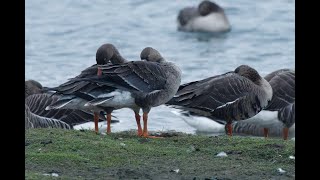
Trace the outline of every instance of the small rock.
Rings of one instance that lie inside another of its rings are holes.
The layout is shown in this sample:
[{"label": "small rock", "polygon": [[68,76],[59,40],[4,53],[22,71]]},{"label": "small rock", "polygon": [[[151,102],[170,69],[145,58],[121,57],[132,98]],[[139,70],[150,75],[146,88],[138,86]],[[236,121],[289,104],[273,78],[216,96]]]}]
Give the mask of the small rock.
[{"label": "small rock", "polygon": [[279,168],[277,169],[279,173],[285,173],[286,171],[281,168]]},{"label": "small rock", "polygon": [[295,156],[289,156],[289,159],[295,159]]},{"label": "small rock", "polygon": [[124,139],[120,137],[120,138],[117,139],[122,140]]},{"label": "small rock", "polygon": [[225,152],[221,152],[216,155],[218,157],[227,157],[228,156]]},{"label": "small rock", "polygon": [[50,174],[46,173],[42,175],[49,176],[57,177],[60,176],[56,173],[52,173]]},{"label": "small rock", "polygon": [[123,147],[127,145],[124,143],[120,143],[120,146],[124,146]]},{"label": "small rock", "polygon": [[161,136],[163,134],[160,132],[156,132],[155,131],[154,136]]},{"label": "small rock", "polygon": [[56,173],[52,173],[51,176],[56,177],[60,176]]}]

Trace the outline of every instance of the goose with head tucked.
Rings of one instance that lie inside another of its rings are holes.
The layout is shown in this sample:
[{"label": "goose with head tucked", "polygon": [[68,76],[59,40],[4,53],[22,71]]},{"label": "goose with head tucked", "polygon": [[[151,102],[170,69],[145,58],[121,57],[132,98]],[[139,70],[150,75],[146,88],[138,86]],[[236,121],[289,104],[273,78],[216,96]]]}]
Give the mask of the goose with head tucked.
[{"label": "goose with head tucked", "polygon": [[94,82],[102,85],[105,90],[100,93],[97,98],[96,98],[85,105],[89,105],[105,107],[111,107],[115,109],[128,108],[133,109],[134,111],[142,109],[143,113],[143,128],[141,136],[145,137],[149,137],[147,124],[148,120],[148,115],[152,107],[156,107],[165,103],[171,99],[177,91],[181,82],[181,70],[173,63],[166,61],[157,50],[147,47],[141,52],[140,56],[142,61],[132,61],[117,65],[105,66],[104,65],[100,66],[102,71],[102,75],[98,77],[81,78],[77,78],[77,80]]},{"label": "goose with head tucked", "polygon": [[233,71],[201,80],[188,83],[181,85],[175,96],[168,102],[166,104],[182,110],[185,114],[199,116],[204,116],[216,121],[225,124],[226,121],[227,135],[232,136],[232,128],[231,123],[234,121],[244,120],[254,116],[267,106],[272,97],[272,89],[269,83],[262,77],[259,74],[255,69],[247,65],[241,65]]},{"label": "goose with head tucked", "polygon": [[42,85],[38,82],[34,80],[28,80],[26,81],[25,82],[25,98],[33,94],[38,94],[42,93],[42,89],[43,89]]},{"label": "goose with head tucked", "polygon": [[[66,123],[72,128],[76,125],[84,123],[89,122],[92,117],[92,113],[89,111],[80,110],[76,109],[53,109],[49,111],[45,110],[46,106],[47,106],[57,101],[60,97],[60,95],[52,95],[52,93],[46,91],[46,89],[42,87],[40,83],[36,81],[32,80],[27,80],[29,81],[25,81],[25,104],[30,112],[25,114],[33,114],[29,116],[37,116],[37,120],[39,117],[43,117],[43,119],[47,119],[41,122],[37,123],[35,118],[33,121],[32,120],[33,124],[39,124],[28,127],[38,127],[41,125],[45,125],[44,121],[52,119],[55,119],[51,121],[60,120],[62,123],[59,124]],[[103,115],[99,114],[99,121],[105,120]],[[116,120],[112,122],[117,122]],[[49,124],[51,123],[46,123]]]},{"label": "goose with head tucked", "polygon": [[[270,84],[273,90],[273,96],[269,105],[264,109],[267,111],[277,111],[277,119],[282,122],[284,126],[283,129],[283,140],[287,140],[290,127],[295,123],[295,71],[290,69],[279,69],[265,76],[265,78]],[[264,128],[265,137],[268,137],[268,128]]]},{"label": "goose with head tucked", "polygon": [[33,97],[39,97],[39,95],[42,95],[42,85],[38,82],[34,80],[27,80],[29,81],[25,81],[25,130],[32,128],[56,128],[71,129],[72,127],[66,123],[57,119],[53,118],[49,118],[41,115],[36,114],[34,109],[39,109],[38,104],[33,102]]},{"label": "goose with head tucked", "polygon": [[94,117],[95,131],[98,132],[99,112],[103,111],[107,113],[107,123],[108,121],[107,133],[111,133],[111,115],[112,109],[98,106],[84,106],[87,102],[93,100],[102,90],[101,86],[97,84],[84,81],[74,81],[73,79],[77,78],[88,77],[95,77],[101,75],[101,70],[98,65],[104,65],[108,66],[114,64],[119,64],[123,63],[127,61],[122,57],[117,49],[114,45],[110,44],[104,44],[99,47],[96,53],[96,64],[82,71],[81,74],[58,86],[59,87],[48,88],[53,91],[57,94],[62,95],[60,99],[54,103],[46,107],[46,110],[59,109],[76,109],[94,112]]},{"label": "goose with head tucked", "polygon": [[188,31],[209,32],[227,32],[231,30],[231,27],[228,19],[225,14],[224,10],[219,5],[214,2],[206,0],[200,3],[198,7],[187,7],[181,10],[180,11],[178,15],[177,22],[178,20],[178,30],[183,31]]}]

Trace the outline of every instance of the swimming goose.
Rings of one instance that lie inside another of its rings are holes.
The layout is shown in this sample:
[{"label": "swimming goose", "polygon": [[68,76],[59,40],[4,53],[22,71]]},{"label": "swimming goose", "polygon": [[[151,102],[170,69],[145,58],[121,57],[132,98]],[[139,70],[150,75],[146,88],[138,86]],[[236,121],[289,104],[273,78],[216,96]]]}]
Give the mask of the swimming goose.
[{"label": "swimming goose", "polygon": [[[270,84],[273,90],[273,96],[269,105],[264,110],[271,111],[276,111],[278,112],[277,116],[278,120],[284,124],[283,133],[283,137],[285,141],[288,137],[289,129],[295,122],[295,71],[290,69],[280,69],[269,74],[264,77]],[[268,137],[268,128],[264,128],[265,137]]]},{"label": "swimming goose", "polygon": [[[143,50],[140,55],[141,59],[147,61],[132,61],[117,65],[106,66],[104,65],[99,66],[102,71],[102,75],[98,77],[80,78],[76,78],[80,81],[88,81],[97,83],[103,85],[104,89],[99,96],[85,105],[89,105],[105,107],[111,107],[115,109],[128,108],[135,110],[139,110],[142,109],[143,113],[143,119],[144,125],[142,135],[144,137],[149,137],[147,125],[148,115],[152,107],[155,107],[165,103],[172,98],[177,91],[181,82],[181,71],[177,66],[170,62],[168,62],[161,56],[159,52],[152,48],[148,47]],[[149,57],[155,57],[153,62],[153,58],[149,59]]]},{"label": "swimming goose", "polygon": [[[58,87],[51,88],[49,89],[57,92],[55,93],[63,96],[57,101],[49,106],[46,107],[46,110],[59,109],[76,109],[94,112],[94,117],[95,131],[98,132],[98,120],[99,112],[103,111],[107,113],[107,120],[108,124],[107,133],[111,133],[111,115],[112,109],[108,108],[103,108],[99,106],[84,106],[87,102],[95,98],[96,94],[102,91],[101,87],[97,84],[88,82],[80,81],[74,81],[72,78],[68,81],[58,86]],[[98,65],[102,65],[104,64],[109,65],[114,64],[118,64],[122,63],[126,61],[120,54],[114,45],[110,44],[104,44],[99,47],[96,53],[96,64],[82,71],[80,75],[79,75],[74,78],[90,77],[101,76],[101,71]]]},{"label": "swimming goose", "polygon": [[267,106],[272,97],[272,89],[269,83],[262,77],[259,74],[256,70],[246,65],[241,65],[233,71],[224,74],[211,77],[205,79],[184,84],[180,86],[178,91],[174,97],[168,102],[166,104],[185,111],[191,114],[191,115],[204,116],[221,123],[226,122],[227,134],[231,136],[232,134],[232,127],[231,125],[232,121],[244,120],[254,116]]},{"label": "swimming goose", "polygon": [[[28,114],[32,113],[37,116],[49,119],[55,119],[63,122],[68,124],[70,127],[90,121],[90,117],[92,117],[92,113],[91,113],[87,111],[68,109],[49,110],[49,111],[45,110],[46,106],[47,106],[57,101],[60,97],[59,95],[53,95],[44,91],[40,83],[33,80],[27,80],[29,81],[25,81],[25,104],[31,112]],[[101,121],[105,120],[105,119],[103,115],[99,114],[99,121]],[[45,124],[43,123],[38,123],[41,124]],[[114,121],[112,122],[116,122],[118,121]],[[37,84],[33,83],[36,82]]]},{"label": "swimming goose", "polygon": [[183,31],[189,31],[210,32],[225,32],[230,31],[231,27],[229,23],[228,19],[225,14],[223,9],[220,6],[213,2],[205,0],[200,3],[198,7],[187,7],[181,10],[180,11],[178,15],[177,22],[178,20],[178,30]]}]

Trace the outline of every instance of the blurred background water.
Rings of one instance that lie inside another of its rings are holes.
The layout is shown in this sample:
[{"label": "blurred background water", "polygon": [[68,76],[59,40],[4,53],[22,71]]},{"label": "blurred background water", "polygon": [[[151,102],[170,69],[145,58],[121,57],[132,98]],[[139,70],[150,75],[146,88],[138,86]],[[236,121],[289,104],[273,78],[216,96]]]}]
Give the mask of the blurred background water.
[{"label": "blurred background water", "polygon": [[[56,86],[79,74],[82,70],[95,63],[95,54],[98,47],[105,43],[111,43],[115,45],[123,56],[129,60],[140,60],[139,55],[143,48],[150,46],[158,50],[168,60],[177,64],[182,69],[182,83],[201,79],[233,70],[241,64],[246,64],[256,69],[262,76],[281,68],[295,68],[295,0],[287,0],[252,1],[248,0],[228,1],[214,0],[224,9],[232,27],[231,31],[225,34],[215,35],[204,33],[190,33],[177,31],[176,17],[180,9],[187,6],[197,6],[202,1],[196,0],[123,0],[119,1],[91,0],[57,0],[53,1],[39,0],[27,0],[25,4],[25,71],[26,80],[31,79],[37,80],[45,86]],[[185,123],[182,118],[170,112],[170,108],[163,105],[152,109],[149,115],[148,130],[175,130],[194,134],[194,129]],[[118,131],[130,129],[136,129],[136,125],[133,112],[128,109],[114,111],[113,115],[117,116],[120,122],[112,126],[112,131]],[[84,127],[93,127],[93,123],[88,123]]]}]

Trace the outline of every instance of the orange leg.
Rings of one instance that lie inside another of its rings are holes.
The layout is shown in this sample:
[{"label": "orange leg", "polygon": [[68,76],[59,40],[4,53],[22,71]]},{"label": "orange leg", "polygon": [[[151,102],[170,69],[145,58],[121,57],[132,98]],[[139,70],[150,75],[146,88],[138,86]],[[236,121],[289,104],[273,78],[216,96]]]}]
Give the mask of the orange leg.
[{"label": "orange leg", "polygon": [[94,118],[95,132],[98,133],[99,131],[98,126],[99,116],[97,112],[94,112]]},{"label": "orange leg", "polygon": [[107,134],[111,133],[111,113],[108,113],[107,116]]},{"label": "orange leg", "polygon": [[226,125],[227,131],[227,135],[232,136],[232,127],[231,123],[228,122]]},{"label": "orange leg", "polygon": [[283,128],[283,139],[286,140],[288,139],[289,129],[290,128]]},{"label": "orange leg", "polygon": [[267,138],[268,137],[269,129],[267,128],[262,129],[264,130],[264,137]]},{"label": "orange leg", "polygon": [[161,138],[163,137],[149,136],[148,134],[147,123],[148,117],[148,113],[143,113],[143,118],[144,126],[143,130],[142,137],[151,138]]},{"label": "orange leg", "polygon": [[138,136],[142,136],[143,132],[142,133],[142,128],[140,122],[140,118],[141,118],[139,114],[137,113],[135,113],[136,123],[137,123],[138,131],[137,132]]},{"label": "orange leg", "polygon": [[142,136],[144,137],[148,137],[148,133],[147,124],[148,114],[147,113],[143,113],[143,119],[144,125],[143,132]]}]

